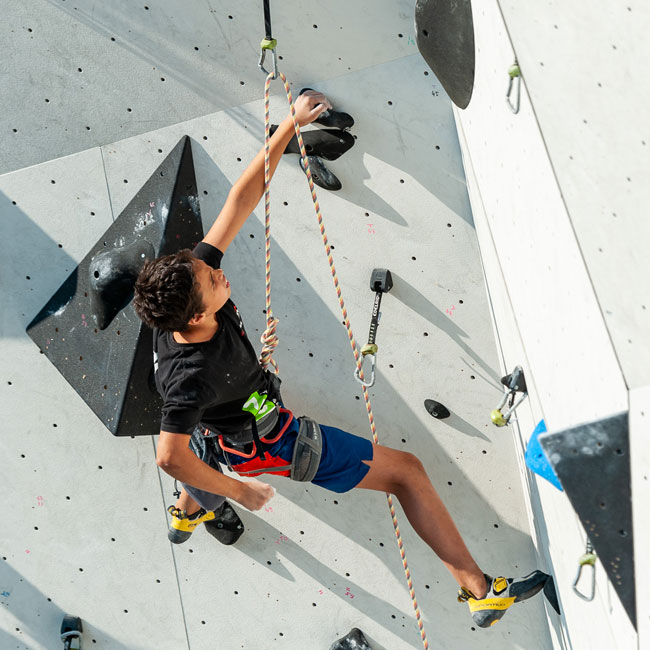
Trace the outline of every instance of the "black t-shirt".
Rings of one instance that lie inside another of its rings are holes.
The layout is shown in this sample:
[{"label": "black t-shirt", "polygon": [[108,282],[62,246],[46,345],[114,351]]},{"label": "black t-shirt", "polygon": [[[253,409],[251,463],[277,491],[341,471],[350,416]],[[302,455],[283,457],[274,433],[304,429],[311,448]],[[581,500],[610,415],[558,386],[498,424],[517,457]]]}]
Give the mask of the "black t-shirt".
[{"label": "black t-shirt", "polygon": [[[242,320],[235,304],[229,299],[216,314],[219,327],[211,340],[205,342],[182,344],[175,341],[172,333],[154,329],[154,364],[156,385],[163,399],[161,430],[173,433],[191,433],[199,422],[210,429],[237,439],[251,426],[251,410],[258,418],[271,409],[271,399],[265,402],[271,381],[260,365],[255,351],[246,334]],[[223,252],[201,241],[193,251],[193,255],[215,269],[220,268]]]}]

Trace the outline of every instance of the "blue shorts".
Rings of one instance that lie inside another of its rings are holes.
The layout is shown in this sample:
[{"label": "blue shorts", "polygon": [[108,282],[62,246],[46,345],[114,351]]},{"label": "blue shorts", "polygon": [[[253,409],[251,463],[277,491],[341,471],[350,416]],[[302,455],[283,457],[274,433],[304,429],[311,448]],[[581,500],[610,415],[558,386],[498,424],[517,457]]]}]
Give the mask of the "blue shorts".
[{"label": "blue shorts", "polygon": [[[370,467],[361,461],[373,459],[373,446],[370,441],[337,428],[320,424],[322,435],[322,451],[319,466],[312,483],[334,492],[341,493],[346,492],[357,486],[369,471]],[[298,418],[294,417],[283,436],[275,443],[262,445],[268,460],[245,459],[238,455],[222,451],[213,437],[210,445],[205,438],[193,450],[205,462],[219,470],[218,463],[232,467],[235,472],[244,461],[249,461],[259,468],[259,474],[274,473],[288,476],[290,471],[274,472],[274,468],[291,465],[294,447],[297,437],[299,426]],[[290,416],[282,412],[277,430],[284,426]],[[198,428],[194,436],[202,437]]]},{"label": "blue shorts", "polygon": [[[373,459],[373,446],[370,441],[337,428],[321,424],[322,440],[322,452],[319,467],[312,483],[334,492],[341,493],[346,492],[357,486],[369,471],[370,467],[361,461]],[[298,419],[294,417],[287,431],[279,441],[265,448],[270,456],[281,458],[290,464],[292,459],[294,446],[297,436],[299,425]],[[281,415],[281,427],[286,421],[288,416]]]}]

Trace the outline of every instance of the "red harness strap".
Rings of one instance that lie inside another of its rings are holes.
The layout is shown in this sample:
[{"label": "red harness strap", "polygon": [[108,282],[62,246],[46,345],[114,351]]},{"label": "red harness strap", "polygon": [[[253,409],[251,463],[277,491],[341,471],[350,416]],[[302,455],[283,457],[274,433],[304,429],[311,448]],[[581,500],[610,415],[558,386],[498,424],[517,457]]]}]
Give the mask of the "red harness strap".
[{"label": "red harness strap", "polygon": [[[287,461],[279,457],[273,457],[266,453],[267,458],[263,460],[257,457],[257,450],[255,442],[252,443],[252,450],[248,453],[235,449],[226,446],[222,435],[218,435],[218,440],[219,446],[223,451],[245,459],[253,459],[232,465],[232,469],[238,473],[244,473],[247,475],[258,475],[269,471],[273,471],[273,468],[281,467],[286,468]],[[279,414],[289,414],[288,419],[275,437],[271,438],[261,438],[260,441],[266,444],[272,444],[278,441],[286,432],[294,417],[290,410],[280,407]],[[280,475],[288,476],[290,472],[290,466],[289,468],[274,472]],[[254,471],[260,469],[259,473]]]},{"label": "red harness strap", "polygon": [[290,476],[291,470],[291,464],[288,464],[288,461],[278,456],[271,456],[267,453],[265,461],[257,457],[239,464],[233,464],[232,468],[238,475],[257,476],[266,473],[273,473],[282,476]]}]

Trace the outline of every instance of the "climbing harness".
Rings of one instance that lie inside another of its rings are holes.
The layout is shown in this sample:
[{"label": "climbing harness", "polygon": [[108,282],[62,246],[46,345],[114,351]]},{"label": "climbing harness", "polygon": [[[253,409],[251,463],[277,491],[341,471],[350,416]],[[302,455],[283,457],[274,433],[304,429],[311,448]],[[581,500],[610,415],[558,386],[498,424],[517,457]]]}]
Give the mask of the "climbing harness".
[{"label": "climbing harness", "polygon": [[[595,594],[596,581],[595,566],[597,557],[589,538],[587,538],[585,552],[579,559],[579,565],[576,577],[573,583],[573,591],[583,600],[589,602],[593,601]],[[578,589],[578,585],[581,579],[582,571],[585,566],[591,566],[591,582],[589,595],[585,595]]]},{"label": "climbing harness", "polygon": [[[251,444],[253,449],[247,450],[240,448],[227,446],[222,435],[217,435],[217,441],[221,454],[230,470],[242,476],[254,476],[264,473],[275,473],[287,476],[296,481],[311,482],[317,473],[322,452],[322,435],[320,427],[314,420],[303,416],[298,419],[299,426],[291,463],[287,464],[285,459],[267,454],[262,457],[259,453],[259,447],[254,440]],[[294,418],[293,413],[281,407],[279,412],[288,414],[288,419],[277,434],[272,438],[262,438],[261,443],[268,445],[275,443],[285,434]],[[230,455],[243,459],[238,463],[233,461]]]},{"label": "climbing harness", "polygon": [[[521,72],[516,58],[514,64],[508,69],[509,81],[506,96],[506,100],[512,112],[516,115],[519,111],[520,105],[521,79]],[[516,99],[514,105],[510,98],[513,89],[513,85],[516,85]]]},{"label": "climbing harness", "polygon": [[[516,366],[513,372],[506,376],[501,378],[501,382],[504,386],[504,394],[499,404],[491,413],[491,419],[494,424],[499,427],[508,425],[511,417],[516,409],[527,396],[527,389],[524,374],[521,366]],[[501,410],[506,404],[508,401],[508,408],[505,413]],[[515,402],[515,396],[518,391],[522,393]]]},{"label": "climbing harness", "polygon": [[322,453],[322,433],[319,424],[312,419],[307,417],[301,417],[299,420],[299,430],[293,453],[291,471],[290,476],[292,480],[304,482],[311,482],[316,475],[319,466]]},{"label": "climbing harness", "polygon": [[[393,285],[392,277],[390,271],[386,269],[377,268],[373,270],[370,281],[370,289],[375,292],[375,296],[369,333],[368,342],[361,349],[362,358],[361,363],[357,368],[354,373],[355,378],[365,387],[372,387],[375,382],[376,355],[378,350],[378,346],[375,342],[380,316],[380,306],[383,293],[389,292]],[[366,381],[361,377],[363,364],[367,357],[371,360],[370,381]]]},{"label": "climbing harness", "polygon": [[[273,349],[277,346],[276,326],[278,321],[272,317],[270,302],[270,184],[269,171],[270,167],[269,144],[270,121],[269,117],[270,83],[274,78],[273,73],[267,73],[265,85],[265,209],[266,263],[266,299],[267,329],[262,336],[263,348],[259,361],[265,369],[271,363],[277,375],[277,366],[272,358]],[[275,70],[284,85],[296,134],[300,148],[300,153],[304,170],[307,177],[321,234],[341,312],[360,378],[364,379],[361,361],[361,355],[353,335],[325,229],[319,203],[316,195],[314,183],[299,125],[296,118],[292,94],[288,81],[283,73]],[[421,613],[417,601],[391,494],[386,493],[395,533],[416,617],[424,648],[428,650],[429,646]],[[378,445],[378,438],[368,391],[366,385],[362,387],[369,422],[374,442]],[[269,0],[264,1],[266,17]],[[265,20],[266,26],[270,28],[270,20]]]}]

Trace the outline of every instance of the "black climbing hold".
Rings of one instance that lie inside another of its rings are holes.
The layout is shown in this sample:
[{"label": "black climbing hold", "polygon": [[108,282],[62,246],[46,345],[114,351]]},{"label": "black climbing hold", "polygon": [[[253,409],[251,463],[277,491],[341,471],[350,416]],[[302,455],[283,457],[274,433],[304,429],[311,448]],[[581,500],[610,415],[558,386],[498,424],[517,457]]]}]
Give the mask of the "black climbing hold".
[{"label": "black climbing hold", "polygon": [[471,0],[416,0],[415,13],[416,40],[419,51],[442,85],[452,101],[461,109],[466,108],[470,101],[473,89],[475,68],[474,33],[471,4]]},{"label": "black climbing hold", "polygon": [[[331,161],[338,159],[341,155],[347,151],[354,145],[355,141],[354,137],[348,132],[337,129],[318,129],[307,131],[301,131],[304,145],[308,155],[321,157]],[[284,153],[300,154],[300,150],[297,138],[295,134],[285,149]],[[277,125],[272,125],[270,130],[272,135],[277,128]]]},{"label": "black climbing hold", "polygon": [[425,409],[435,418],[440,419],[444,419],[450,417],[450,411],[442,404],[434,400],[428,399],[424,403]]},{"label": "black climbing hold", "polygon": [[[325,165],[323,160],[317,156],[307,156],[313,181],[318,186],[331,191],[336,191],[341,189],[342,185],[340,181]],[[303,165],[303,160],[300,156],[299,161],[300,166],[306,174],[306,171]]]},{"label": "black climbing hold", "polygon": [[363,632],[358,628],[353,628],[346,636],[339,639],[330,647],[330,650],[372,650]]},{"label": "black climbing hold", "polygon": [[[351,128],[354,124],[354,119],[348,113],[337,111],[332,109],[324,111],[324,112],[313,122],[328,127],[339,129],[346,129]],[[304,92],[314,90],[309,88],[303,88],[299,93],[301,96]]]},{"label": "black climbing hold", "polygon": [[231,545],[235,543],[244,532],[244,525],[239,516],[229,502],[226,501],[215,511],[216,519],[205,522],[206,530],[221,543],[225,545]]},{"label": "black climbing hold", "polygon": [[[81,618],[69,615],[65,615],[62,622],[60,632],[60,636],[64,644],[64,650],[72,650],[72,648],[81,648],[81,635],[83,631],[83,627]],[[75,645],[73,647],[73,641],[76,641]]]},{"label": "black climbing hold", "polygon": [[147,241],[143,239],[138,239],[128,245],[105,250],[97,254],[92,260],[89,266],[89,275],[91,311],[95,323],[100,330],[104,330],[118,313],[129,303],[133,296],[133,287],[139,273],[146,259],[153,259],[155,255],[153,246]]},{"label": "black climbing hold", "polygon": [[[613,416],[558,432],[540,434],[539,440],[590,540],[630,620],[636,629],[634,552],[632,518],[630,457],[628,413],[624,412]],[[608,503],[613,506],[603,508],[602,504]]]},{"label": "black climbing hold", "polygon": [[560,609],[559,602],[553,577],[549,575],[543,589],[544,596],[557,614],[560,615]]},{"label": "black climbing hold", "polygon": [[386,293],[392,289],[393,285],[393,281],[391,273],[388,269],[376,268],[372,272],[370,282],[370,287],[372,291]]},{"label": "black climbing hold", "polygon": [[151,435],[159,432],[160,409],[162,405],[153,380],[152,332],[139,321],[130,301],[132,282],[142,254],[153,257],[193,247],[203,236],[190,139],[186,136],[181,140],[30,324],[27,333],[97,416],[114,435]]}]

